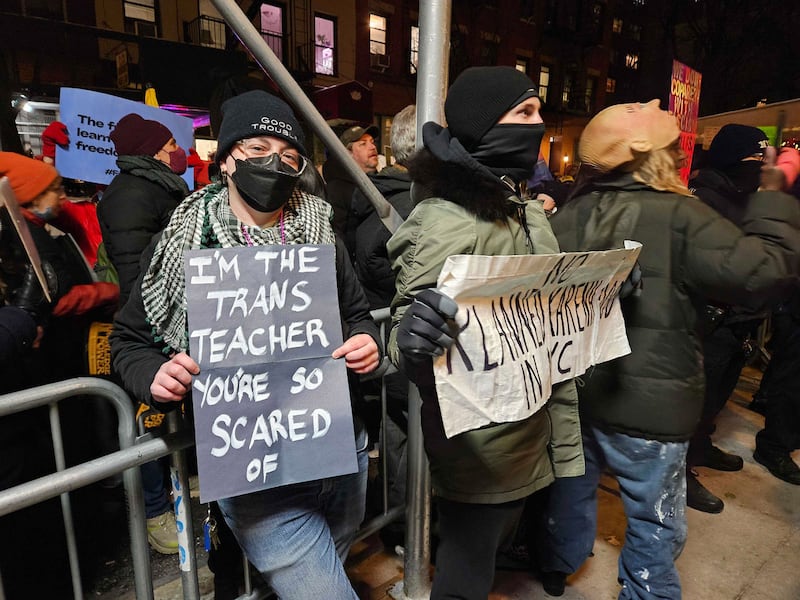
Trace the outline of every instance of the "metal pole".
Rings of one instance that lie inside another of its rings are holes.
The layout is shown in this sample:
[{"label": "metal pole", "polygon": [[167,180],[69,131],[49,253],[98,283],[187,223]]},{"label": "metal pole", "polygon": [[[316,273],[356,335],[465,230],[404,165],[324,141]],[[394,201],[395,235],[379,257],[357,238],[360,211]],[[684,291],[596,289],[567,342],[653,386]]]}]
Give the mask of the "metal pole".
[{"label": "metal pole", "polygon": [[[408,468],[406,546],[404,558],[404,582],[403,596],[409,600],[420,600],[429,598],[431,589],[429,573],[430,565],[431,492],[430,476],[427,458],[424,451],[421,426],[421,400],[417,387],[410,383],[408,399]],[[420,28],[420,55],[417,89],[417,148],[422,147],[422,127],[427,121],[443,122],[443,103],[448,83],[450,40],[451,0],[431,0],[420,4],[419,24]]]},{"label": "metal pole", "polygon": [[[172,455],[172,465],[170,472],[174,497],[174,509],[177,521],[182,527],[178,526],[179,555],[183,596],[184,600],[199,600],[200,596],[197,574],[197,561],[194,540],[194,535],[187,462],[184,449],[178,449]],[[173,433],[181,430],[180,415],[178,411],[173,411],[167,414],[167,420],[168,432]]]},{"label": "metal pole", "polygon": [[234,0],[212,0],[213,4],[243,44],[247,48],[263,70],[278,86],[295,108],[309,124],[314,132],[344,167],[371,203],[384,224],[390,232],[394,233],[403,220],[394,208],[380,193],[364,172],[359,168],[338,138],[297,83],[239,7]]},{"label": "metal pole", "polygon": [[[71,576],[72,580],[74,600],[83,600],[83,594],[76,537],[71,502],[69,493],[63,493],[60,497]],[[54,402],[49,407],[49,417],[57,471],[63,471],[66,467],[63,439],[60,421],[58,404]]]}]

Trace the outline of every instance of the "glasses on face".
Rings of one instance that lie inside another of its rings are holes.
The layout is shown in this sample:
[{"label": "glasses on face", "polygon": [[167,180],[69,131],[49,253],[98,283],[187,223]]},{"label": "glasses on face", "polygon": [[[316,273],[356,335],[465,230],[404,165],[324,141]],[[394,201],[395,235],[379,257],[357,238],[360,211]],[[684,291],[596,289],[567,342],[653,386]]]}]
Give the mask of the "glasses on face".
[{"label": "glasses on face", "polygon": [[237,143],[248,158],[257,158],[264,157],[277,153],[282,163],[287,165],[299,172],[305,165],[305,158],[295,150],[290,148],[279,152],[276,151],[269,142],[264,141],[253,138],[248,138]]}]

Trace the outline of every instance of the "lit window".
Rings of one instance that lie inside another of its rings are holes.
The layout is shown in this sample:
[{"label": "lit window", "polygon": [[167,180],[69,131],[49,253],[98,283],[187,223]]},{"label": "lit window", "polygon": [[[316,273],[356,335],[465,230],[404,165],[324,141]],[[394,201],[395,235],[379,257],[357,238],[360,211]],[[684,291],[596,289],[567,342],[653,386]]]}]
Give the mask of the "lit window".
[{"label": "lit window", "polygon": [[616,84],[616,80],[613,78],[607,78],[606,85],[606,92],[609,93],[613,93],[615,92]]},{"label": "lit window", "polygon": [[626,54],[625,61],[625,66],[633,70],[638,70],[639,66],[639,58],[637,54],[632,54],[628,53],[630,54]]},{"label": "lit window", "polygon": [[550,72],[550,66],[541,66],[540,74],[539,79],[538,94],[540,99],[543,104],[547,104],[547,97],[549,84]]},{"label": "lit window", "polygon": [[327,75],[334,75],[335,71],[334,59],[335,57],[335,36],[336,32],[335,21],[330,18],[319,16],[315,16],[315,73]]},{"label": "lit window", "polygon": [[260,27],[262,37],[279,60],[283,60],[283,9],[278,6],[267,4],[262,4],[260,11]]},{"label": "lit window", "polygon": [[623,20],[619,18],[614,18],[612,22],[612,31],[615,33],[621,33],[623,28]]},{"label": "lit window", "polygon": [[569,106],[571,98],[572,93],[573,81],[573,74],[565,74],[563,83],[562,98],[562,104],[565,106]]},{"label": "lit window", "polygon": [[156,24],[156,0],[124,0],[123,8],[124,12],[125,32],[154,37],[157,35]]},{"label": "lit window", "polygon": [[411,26],[410,37],[410,54],[409,58],[410,62],[410,73],[413,74],[417,73],[419,54],[419,26]]},{"label": "lit window", "polygon": [[519,71],[523,73],[527,74],[528,70],[528,60],[524,58],[517,58],[516,61],[515,68]]},{"label": "lit window", "polygon": [[384,56],[387,54],[387,20],[385,17],[370,13],[370,54]]}]

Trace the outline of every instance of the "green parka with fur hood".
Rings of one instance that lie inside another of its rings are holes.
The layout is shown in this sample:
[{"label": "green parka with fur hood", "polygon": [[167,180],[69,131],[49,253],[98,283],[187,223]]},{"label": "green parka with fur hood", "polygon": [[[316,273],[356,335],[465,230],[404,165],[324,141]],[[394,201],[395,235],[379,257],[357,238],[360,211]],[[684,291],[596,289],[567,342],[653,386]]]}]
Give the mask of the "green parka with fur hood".
[{"label": "green parka with fur hood", "polygon": [[641,295],[624,298],[622,304],[631,354],[597,366],[582,376],[585,385],[580,388],[581,416],[597,427],[638,437],[667,441],[688,441],[698,422],[703,405],[704,380],[701,348],[695,330],[699,308],[708,300],[756,308],[781,295],[796,278],[800,251],[800,206],[795,198],[779,192],[758,192],[750,196],[740,229],[695,197],[659,191],[635,180],[631,174],[613,173],[595,181],[557,212],[550,221],[563,251],[602,250],[621,247],[626,238],[643,243],[639,261],[644,279]]},{"label": "green parka with fur hood", "polygon": [[[490,425],[446,439],[433,380],[431,362],[429,358],[425,363],[426,377],[416,377],[422,400],[422,427],[431,470],[433,494],[455,501],[471,503],[501,503],[521,499],[550,484],[555,476],[580,476],[584,469],[576,390],[572,381],[554,386],[552,396],[543,409],[523,421]],[[389,258],[397,275],[397,293],[392,304],[394,325],[389,344],[390,357],[397,365],[401,360],[396,341],[396,327],[417,292],[435,285],[446,257],[457,254],[496,255],[530,254],[525,233],[507,198],[509,191],[503,189],[496,178],[479,176],[480,167],[464,151],[444,162],[425,150],[413,160],[410,169],[416,185],[425,186],[425,199],[419,203],[388,243]],[[535,254],[558,253],[558,246],[540,202],[527,203],[526,215]]]}]

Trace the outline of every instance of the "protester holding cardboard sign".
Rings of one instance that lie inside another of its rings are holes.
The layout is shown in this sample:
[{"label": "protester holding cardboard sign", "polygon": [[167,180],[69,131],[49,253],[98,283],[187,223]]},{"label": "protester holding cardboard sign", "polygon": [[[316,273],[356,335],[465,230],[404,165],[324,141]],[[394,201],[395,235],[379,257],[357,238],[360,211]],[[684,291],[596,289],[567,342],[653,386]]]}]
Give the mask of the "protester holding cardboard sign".
[{"label": "protester holding cardboard sign", "polygon": [[658,99],[644,104],[621,104],[604,109],[589,122],[581,137],[579,154],[583,163],[573,198],[550,220],[562,248],[568,252],[620,248],[627,238],[643,243],[639,258],[643,284],[641,293],[622,300],[631,354],[598,366],[583,377],[583,386],[579,388],[586,470],[583,477],[558,480],[551,488],[545,543],[540,548],[540,568],[557,575],[563,588],[565,576],[579,568],[592,550],[597,524],[597,487],[604,468],[616,474],[628,525],[619,561],[620,599],[681,599],[681,587],[674,561],[683,549],[687,536],[685,463],[688,444],[702,412],[704,380],[696,308],[704,298],[755,307],[796,277],[800,252],[800,208],[795,199],[780,192],[759,192],[751,196],[740,229],[692,195],[678,176],[686,157],[679,144],[680,131],[675,116],[659,109]]},{"label": "protester holding cardboard sign", "polygon": [[428,192],[388,243],[389,257],[397,274],[397,294],[393,302],[393,326],[389,345],[392,360],[418,385],[422,400],[422,425],[439,515],[439,543],[431,598],[487,599],[494,577],[495,553],[514,528],[529,494],[550,484],[556,476],[575,476],[583,473],[576,390],[572,381],[557,384],[543,409],[519,421],[494,423],[447,438],[432,370],[432,357],[440,356],[458,335],[453,326],[457,304],[434,288],[447,257],[460,254],[495,255],[549,254],[559,251],[540,201],[522,202],[518,184],[532,176],[544,130],[536,86],[526,75],[510,67],[478,67],[465,70],[450,86],[444,108],[448,128],[429,122],[422,129],[424,147],[408,164],[415,188]]},{"label": "protester holding cardboard sign", "polygon": [[[344,248],[331,229],[329,204],[297,188],[299,172],[309,167],[302,129],[287,103],[258,89],[234,97],[224,102],[217,157],[223,181],[198,190],[179,205],[152,252],[149,265],[132,290],[130,300],[117,317],[111,341],[114,364],[129,391],[139,400],[168,411],[181,405],[192,388],[210,390],[214,383],[200,372],[201,356],[188,355],[190,334],[187,326],[185,260],[189,250],[280,246],[277,263],[268,261],[272,248],[255,253],[253,265],[260,266],[264,293],[259,301],[260,286],[244,303],[251,309],[274,318],[267,294],[279,280],[273,271],[287,264],[308,266],[313,250],[292,249],[297,244],[314,244],[303,248],[335,245],[335,276],[344,344],[328,348],[326,358],[343,359],[347,368],[358,374],[374,371],[380,360],[380,336]],[[361,426],[356,425],[357,472],[257,491],[219,500],[220,508],[248,558],[281,598],[357,598],[342,565],[364,513],[368,443]],[[217,429],[226,442],[215,454],[233,452],[245,427],[249,441],[265,445],[322,433],[327,424],[322,413],[277,414],[269,403],[276,387],[261,373],[237,376],[237,386],[248,376],[248,386],[225,411],[233,414],[238,403],[263,406],[270,418],[250,421],[241,413],[228,415],[235,423],[229,430],[222,420]],[[231,351],[266,370],[271,358],[266,356],[297,343],[304,348],[321,345],[322,325],[309,321],[301,328],[275,322],[269,334],[254,327],[239,336],[238,326],[228,342],[225,359]],[[302,296],[312,287],[293,282],[295,294],[288,302],[304,306],[315,301]],[[218,301],[227,312],[239,310],[235,293]],[[314,373],[299,378],[304,386],[317,385]],[[208,405],[221,403],[210,391],[200,399]],[[228,277],[234,260],[241,260],[234,254],[224,262]],[[216,362],[213,347],[206,344],[203,354]],[[264,456],[262,476],[272,467]],[[322,463],[327,457],[319,455],[313,458]],[[213,345],[213,335],[203,340]]]}]

